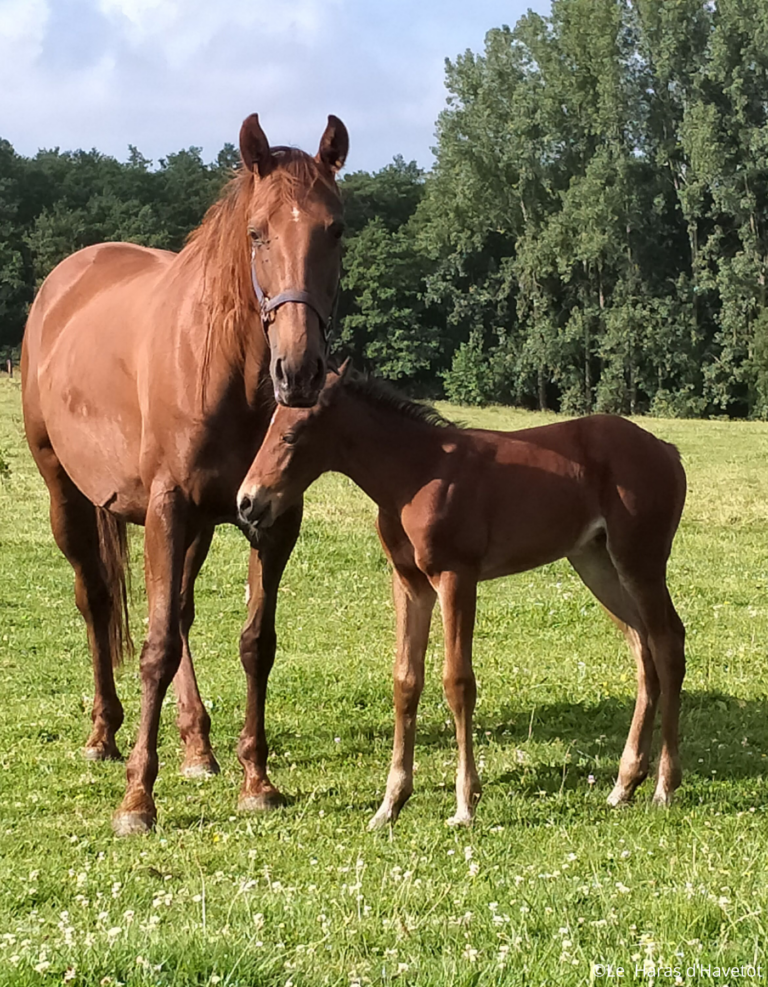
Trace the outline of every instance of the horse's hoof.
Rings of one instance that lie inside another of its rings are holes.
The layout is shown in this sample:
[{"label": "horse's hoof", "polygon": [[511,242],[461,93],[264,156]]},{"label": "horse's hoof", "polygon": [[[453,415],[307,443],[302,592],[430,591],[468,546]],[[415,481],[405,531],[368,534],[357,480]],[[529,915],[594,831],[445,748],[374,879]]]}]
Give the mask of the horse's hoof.
[{"label": "horse's hoof", "polygon": [[94,762],[107,761],[112,761],[121,762],[124,760],[120,751],[114,742],[102,742],[94,744],[90,744],[85,747],[83,752],[86,760]]},{"label": "horse's hoof", "polygon": [[220,773],[220,768],[214,756],[211,754],[204,757],[198,757],[192,760],[185,760],[180,769],[181,775],[185,778],[193,780],[201,780],[213,777]]},{"label": "horse's hoof", "polygon": [[117,811],[113,817],[112,824],[113,830],[116,836],[123,837],[145,834],[151,832],[155,824],[155,816],[145,811]]},{"label": "horse's hoof", "polygon": [[254,813],[268,811],[283,807],[287,804],[286,798],[276,789],[268,789],[255,795],[241,795],[238,801],[238,809],[242,812]]},{"label": "horse's hoof", "polygon": [[454,816],[450,817],[446,822],[447,825],[453,827],[469,827],[473,824],[474,818],[472,814],[468,812],[457,812]]}]

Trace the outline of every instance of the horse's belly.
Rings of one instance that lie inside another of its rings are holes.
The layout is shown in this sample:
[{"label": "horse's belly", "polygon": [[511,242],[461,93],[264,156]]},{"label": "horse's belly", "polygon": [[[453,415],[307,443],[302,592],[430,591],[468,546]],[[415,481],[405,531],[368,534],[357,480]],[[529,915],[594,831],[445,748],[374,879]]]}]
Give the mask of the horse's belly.
[{"label": "horse's belly", "polygon": [[105,332],[100,340],[76,331],[59,336],[39,374],[40,402],[52,447],[63,467],[81,491],[96,505],[110,505],[116,512],[130,516],[143,513],[146,500],[140,478],[139,462],[142,430],[135,375],[113,333]]}]

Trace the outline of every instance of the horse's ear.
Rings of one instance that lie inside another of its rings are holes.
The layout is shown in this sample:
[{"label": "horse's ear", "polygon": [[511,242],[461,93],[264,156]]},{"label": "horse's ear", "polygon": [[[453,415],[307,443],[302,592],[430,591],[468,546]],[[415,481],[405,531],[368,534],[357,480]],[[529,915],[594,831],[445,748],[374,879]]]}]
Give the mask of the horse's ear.
[{"label": "horse's ear", "polygon": [[321,139],[319,149],[316,157],[317,161],[324,164],[335,174],[343,167],[349,150],[349,139],[347,129],[341,120],[333,115],[329,115],[327,126]]},{"label": "horse's ear", "polygon": [[348,374],[351,369],[351,357],[347,357],[342,364],[338,371],[339,377],[343,379]]},{"label": "horse's ear", "polygon": [[258,173],[259,177],[264,177],[271,169],[273,161],[268,140],[259,123],[258,114],[254,113],[245,119],[240,130],[240,152],[243,163],[248,170]]}]

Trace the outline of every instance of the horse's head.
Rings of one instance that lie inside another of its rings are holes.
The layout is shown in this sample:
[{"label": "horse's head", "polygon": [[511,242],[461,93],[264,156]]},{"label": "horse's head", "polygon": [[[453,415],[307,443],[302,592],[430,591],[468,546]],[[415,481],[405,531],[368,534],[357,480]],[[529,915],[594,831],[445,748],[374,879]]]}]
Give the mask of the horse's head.
[{"label": "horse's head", "polygon": [[338,400],[349,365],[347,360],[339,372],[329,371],[317,404],[308,408],[277,407],[267,433],[247,474],[240,487],[237,497],[238,513],[242,524],[251,529],[269,527],[282,512],[298,501],[309,486],[324,472],[333,467],[335,434],[338,430],[334,425],[334,411],[339,404]]},{"label": "horse's head", "polygon": [[341,202],[335,179],[348,153],[348,133],[340,119],[330,115],[315,158],[294,148],[270,147],[255,113],[245,120],[240,132],[240,150],[244,166],[253,174],[253,191],[248,208],[247,233],[250,240],[252,279],[270,349],[270,371],[277,403],[289,406],[306,407],[314,404],[326,378],[326,332],[339,286],[343,223]]}]

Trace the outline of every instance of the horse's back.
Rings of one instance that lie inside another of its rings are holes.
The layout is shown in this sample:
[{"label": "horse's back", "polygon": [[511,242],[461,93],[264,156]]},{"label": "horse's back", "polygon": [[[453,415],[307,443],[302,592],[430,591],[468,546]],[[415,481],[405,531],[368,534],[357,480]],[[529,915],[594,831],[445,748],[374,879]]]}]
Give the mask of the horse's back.
[{"label": "horse's back", "polygon": [[[173,253],[122,243],[109,243],[85,248],[62,261],[46,279],[30,311],[23,346],[23,393],[26,430],[34,455],[39,447],[50,446],[71,478],[97,504],[120,496],[120,488],[129,485],[123,496],[131,500],[138,475],[141,438],[141,415],[137,382],[138,362],[155,327],[152,320],[153,292],[176,257]],[[104,448],[111,450],[109,458],[103,455]]]}]

